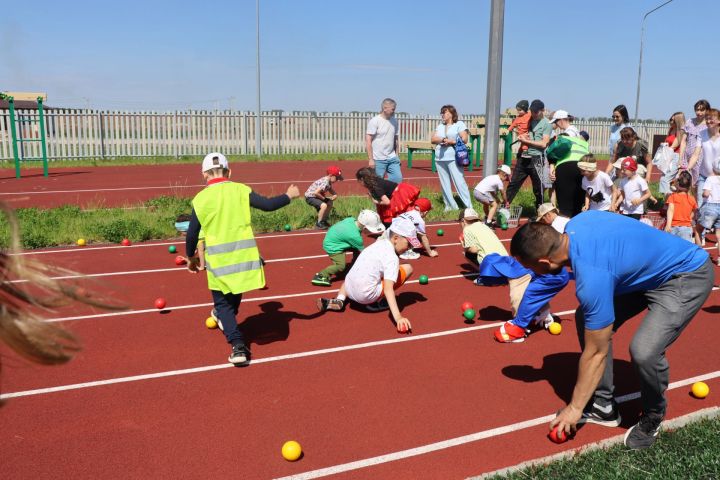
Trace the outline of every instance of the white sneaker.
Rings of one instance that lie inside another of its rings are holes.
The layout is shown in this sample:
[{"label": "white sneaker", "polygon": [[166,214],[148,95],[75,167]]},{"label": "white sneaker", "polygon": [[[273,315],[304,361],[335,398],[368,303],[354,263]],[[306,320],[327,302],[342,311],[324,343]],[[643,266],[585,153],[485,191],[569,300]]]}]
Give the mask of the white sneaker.
[{"label": "white sneaker", "polygon": [[541,326],[545,329],[548,329],[549,325],[554,322],[554,320],[550,311],[549,307],[544,307],[534,318],[532,323],[536,325]]},{"label": "white sneaker", "polygon": [[409,249],[398,257],[404,260],[414,260],[420,258],[420,253],[413,251],[415,250]]},{"label": "white sneaker", "polygon": [[217,324],[219,329],[222,331],[224,330],[222,323],[218,317],[216,316],[216,312],[214,308],[213,308],[210,313],[211,317],[215,320]]}]

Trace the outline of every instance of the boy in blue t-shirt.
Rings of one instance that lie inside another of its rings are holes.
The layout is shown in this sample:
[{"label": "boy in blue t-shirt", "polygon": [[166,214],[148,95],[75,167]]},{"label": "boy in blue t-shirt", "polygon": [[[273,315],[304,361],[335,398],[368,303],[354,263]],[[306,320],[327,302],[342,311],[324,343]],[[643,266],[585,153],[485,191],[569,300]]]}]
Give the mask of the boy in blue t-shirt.
[{"label": "boy in blue t-shirt", "polygon": [[554,273],[570,265],[575,275],[577,298],[580,304],[576,312],[576,325],[582,350],[577,381],[571,402],[551,422],[550,427],[570,433],[583,421],[618,427],[620,418],[613,395],[612,333],[627,320],[646,309],[646,313],[631,342],[630,353],[641,383],[642,415],[639,422],[627,431],[624,445],[634,449],[647,448],[653,444],[665,414],[667,402],[664,395],[669,379],[665,350],[673,343],[703,305],[713,287],[714,275],[712,263],[706,251],[684,240],[625,217],[602,211],[587,211],[571,219],[562,235],[548,226],[535,223],[523,226],[514,236],[511,243],[512,254],[524,265],[539,274]]}]

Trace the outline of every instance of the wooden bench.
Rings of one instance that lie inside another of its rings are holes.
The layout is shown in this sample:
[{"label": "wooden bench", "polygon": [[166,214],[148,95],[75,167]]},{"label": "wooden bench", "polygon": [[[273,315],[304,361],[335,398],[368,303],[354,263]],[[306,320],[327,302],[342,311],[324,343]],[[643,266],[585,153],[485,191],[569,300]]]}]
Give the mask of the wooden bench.
[{"label": "wooden bench", "polygon": [[436,172],[435,159],[435,146],[431,142],[427,141],[412,141],[408,142],[404,142],[408,153],[408,168],[412,168],[412,161],[413,153],[416,152],[424,153],[431,152],[431,158],[432,172]]}]

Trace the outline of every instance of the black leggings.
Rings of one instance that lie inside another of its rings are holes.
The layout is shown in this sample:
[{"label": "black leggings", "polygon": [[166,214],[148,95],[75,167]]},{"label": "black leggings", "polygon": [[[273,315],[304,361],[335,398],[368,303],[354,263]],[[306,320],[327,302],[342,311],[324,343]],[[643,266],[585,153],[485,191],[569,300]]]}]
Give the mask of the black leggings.
[{"label": "black leggings", "polygon": [[511,203],[520,188],[528,176],[531,178],[534,196],[535,196],[536,208],[543,203],[543,193],[541,179],[534,165],[534,158],[526,158],[518,157],[515,167],[512,173],[512,177],[507,189],[507,202]]},{"label": "black leggings", "polygon": [[582,176],[578,167],[578,163],[574,161],[568,161],[558,166],[555,171],[555,178],[554,186],[559,214],[566,217],[572,217],[581,212],[584,204],[585,193],[582,188]]}]

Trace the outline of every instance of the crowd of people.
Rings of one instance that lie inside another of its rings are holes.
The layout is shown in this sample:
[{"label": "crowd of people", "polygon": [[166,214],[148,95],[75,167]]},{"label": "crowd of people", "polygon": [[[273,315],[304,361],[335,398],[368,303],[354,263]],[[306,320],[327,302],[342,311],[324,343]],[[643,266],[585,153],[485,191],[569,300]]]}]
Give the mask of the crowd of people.
[{"label": "crowd of people", "polygon": [[[547,328],[554,320],[549,301],[573,279],[579,305],[575,317],[581,352],[578,381],[571,401],[551,424],[570,433],[582,421],[615,426],[621,421],[613,394],[612,363],[612,335],[626,320],[644,310],[648,311],[633,338],[630,351],[641,382],[643,416],[627,433],[625,443],[633,449],[652,446],[665,413],[668,378],[665,352],[697,313],[713,286],[714,273],[710,257],[700,246],[706,233],[720,226],[720,112],[703,99],[695,104],[695,117],[685,122],[681,112],[670,116],[666,147],[672,152],[670,160],[657,163],[668,185],[662,193],[667,207],[666,233],[637,221],[644,213],[644,202],[653,200],[648,184],[654,163],[647,144],[630,125],[626,107],[619,105],[613,111],[608,167],[603,170],[588,149],[588,135],[573,126],[573,115],[557,109],[548,120],[542,100],[517,102],[518,115],[511,127],[520,142],[513,170],[503,164],[474,188],[473,197],[483,207],[483,217],[473,207],[461,164],[456,161],[458,142],[468,142],[468,130],[451,104],[441,107],[442,121],[432,134],[445,210],[458,210],[463,255],[478,268],[477,286],[508,285],[512,319],[495,329],[495,341],[508,344],[524,342],[533,329]],[[389,98],[382,101],[380,113],[369,121],[366,136],[368,165],[354,174],[375,206],[330,226],[329,217],[338,195],[332,184],[344,179],[341,169],[333,165],[305,191],[305,202],[317,211],[316,227],[327,231],[321,244],[332,264],[312,276],[312,285],[327,287],[342,279],[337,297],[316,299],[318,310],[342,312],[351,301],[371,312],[390,311],[398,332],[411,333],[412,323],[403,313],[395,293],[415,271],[409,262],[420,257],[439,258],[426,233],[425,217],[432,208],[431,200],[421,197],[419,188],[403,180],[398,154],[398,123],[394,116],[396,102]],[[212,152],[203,159],[201,171],[207,186],[193,198],[191,214],[178,223],[186,233],[186,251],[189,272],[205,270],[213,305],[212,313],[231,348],[228,360],[236,366],[248,366],[252,355],[237,321],[243,293],[265,286],[263,262],[255,241],[251,221],[251,208],[273,211],[284,207],[301,194],[294,184],[284,194],[268,198],[253,192],[248,186],[230,180],[231,169],[223,153]],[[3,333],[4,341],[39,362],[65,362],[77,346],[73,338],[16,308],[2,311],[1,325],[26,324],[26,328]],[[494,217],[499,208],[509,205],[528,176],[531,180],[537,211],[536,218],[516,231],[509,253],[496,235]],[[21,257],[2,256],[5,266],[26,271],[49,291],[92,304],[91,300],[19,264]],[[5,295],[18,296],[18,291],[5,282]],[[460,198],[462,209],[452,194],[453,185]],[[363,234],[373,239],[365,248]],[[35,340],[38,335],[49,339],[46,343]]]}]

